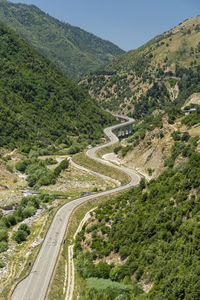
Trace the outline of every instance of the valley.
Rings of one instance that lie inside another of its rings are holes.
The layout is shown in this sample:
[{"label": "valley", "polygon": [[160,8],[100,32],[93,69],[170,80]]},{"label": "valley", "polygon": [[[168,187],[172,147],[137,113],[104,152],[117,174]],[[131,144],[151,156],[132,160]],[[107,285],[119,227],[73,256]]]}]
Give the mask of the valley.
[{"label": "valley", "polygon": [[[133,173],[133,174],[123,168],[123,171],[127,173],[131,180],[127,185],[118,187],[110,191],[106,191],[92,196],[88,196],[77,199],[67,205],[64,205],[56,214],[46,236],[39,253],[28,277],[24,281],[20,282],[13,294],[12,299],[25,299],[30,296],[30,286],[31,288],[31,295],[32,299],[44,299],[45,297],[56,261],[60,247],[62,241],[65,233],[70,215],[76,207],[83,203],[98,197],[105,196],[109,194],[122,191],[127,189],[138,184],[140,180],[140,177]],[[108,145],[112,145],[114,143],[118,140],[112,132],[115,127],[120,127],[120,124],[115,126],[107,128],[105,131],[110,140]],[[100,146],[90,150],[88,150],[88,156],[96,160],[100,160],[95,157],[95,152],[100,148],[107,146],[107,145],[103,146]],[[131,119],[127,119],[127,124],[131,123]],[[35,279],[34,273],[38,276]],[[118,166],[114,168],[120,169]],[[41,280],[45,277],[45,281]],[[51,264],[48,262],[51,261]]]},{"label": "valley", "polygon": [[50,16],[34,5],[28,5],[17,3],[13,3],[9,1],[0,1],[0,17],[2,22],[9,27],[14,29],[17,33],[33,47],[52,61],[69,76],[76,80],[86,74],[97,69],[101,65],[110,61],[114,58],[124,53],[124,51],[112,43],[104,40],[80,28],[58,20]]},{"label": "valley", "polygon": [[[78,300],[153,300],[168,299],[199,300],[200,208],[200,16],[189,18],[173,28],[157,36],[137,49],[126,52],[114,44],[80,28],[58,20],[35,6],[0,0],[0,208],[0,300]],[[80,17],[84,9],[79,10]]]}]

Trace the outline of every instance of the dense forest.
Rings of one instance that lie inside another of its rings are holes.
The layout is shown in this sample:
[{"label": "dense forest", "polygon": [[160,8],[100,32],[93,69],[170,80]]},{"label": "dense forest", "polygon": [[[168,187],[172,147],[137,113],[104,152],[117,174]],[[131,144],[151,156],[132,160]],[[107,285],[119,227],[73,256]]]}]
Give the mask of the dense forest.
[{"label": "dense forest", "polygon": [[63,70],[72,78],[77,79],[81,76],[97,69],[99,66],[112,60],[117,56],[125,52],[112,43],[104,40],[79,28],[64,23],[56,19],[41,11],[40,9],[33,5],[17,4],[4,0],[0,0],[0,18],[3,23],[17,31],[17,33],[40,52],[47,57]]},{"label": "dense forest", "polygon": [[[165,170],[159,177],[148,182],[142,179],[138,187],[114,199],[99,205],[92,215],[91,219],[86,223],[76,239],[75,248],[76,267],[80,275],[86,282],[87,287],[84,291],[81,299],[175,299],[200,299],[199,263],[200,245],[200,214],[200,155],[196,150],[198,138],[184,135],[175,131],[172,135],[174,142],[171,151],[171,156],[166,159]],[[111,261],[114,256],[116,261]]]},{"label": "dense forest", "polygon": [[0,105],[1,109],[0,114],[0,146],[7,146],[11,148],[16,146],[33,144],[41,140],[47,143],[63,143],[70,145],[70,137],[79,136],[79,140],[86,140],[90,141],[99,138],[102,134],[102,127],[106,126],[112,119],[111,115],[104,112],[94,104],[88,95],[51,62],[32,48],[13,31],[7,28],[1,22],[0,27]]}]

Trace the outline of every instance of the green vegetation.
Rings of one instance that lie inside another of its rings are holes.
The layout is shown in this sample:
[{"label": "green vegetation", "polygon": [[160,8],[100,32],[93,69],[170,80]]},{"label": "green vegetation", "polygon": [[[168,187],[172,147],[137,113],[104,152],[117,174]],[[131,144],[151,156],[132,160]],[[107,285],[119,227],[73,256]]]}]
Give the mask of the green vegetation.
[{"label": "green vegetation", "polygon": [[[150,114],[156,109],[165,109],[175,104],[182,103],[194,92],[200,91],[199,80],[199,67],[198,63],[200,58],[199,32],[195,27],[200,24],[200,16],[186,21],[175,28],[156,37],[141,47],[137,49],[124,54],[111,63],[104,66],[87,76],[79,83],[84,87],[91,92],[94,98],[102,107],[111,111],[128,114],[138,119],[142,119],[145,115]],[[192,84],[196,81],[196,85]]]},{"label": "green vegetation", "polygon": [[89,143],[102,135],[102,128],[115,118],[104,112],[93,103],[87,93],[80,88],[51,62],[29,46],[13,31],[0,24],[0,74],[1,78],[0,85],[0,104],[1,108],[0,117],[0,146],[6,146],[12,149],[16,146],[27,152],[35,145],[41,149],[46,144],[56,143],[58,145],[63,143],[70,146],[70,137],[79,136],[78,142],[85,142]]},{"label": "green vegetation", "polygon": [[8,239],[8,233],[6,229],[2,228],[0,228],[0,253],[6,251],[8,248],[8,243],[7,245]]},{"label": "green vegetation", "polygon": [[52,158],[46,158],[45,160],[45,164],[50,165],[52,165],[57,164],[57,160],[56,160]]},{"label": "green vegetation", "polygon": [[85,290],[84,295],[84,299],[104,300],[121,299],[130,299],[130,293],[132,297],[134,297],[142,293],[142,290],[139,285],[135,285],[133,288],[131,285],[126,285],[122,283],[115,282],[108,279],[89,278],[86,280],[88,287],[89,288]]},{"label": "green vegetation", "polygon": [[[108,196],[99,197],[93,200],[94,201],[89,201],[76,208],[74,212],[71,216],[69,224],[65,238],[67,242],[63,244],[61,248],[61,251],[59,256],[58,261],[54,274],[50,288],[49,299],[52,300],[60,300],[63,296],[63,287],[65,280],[65,265],[68,255],[68,246],[69,246],[78,227],[81,221],[84,217],[87,212],[95,207],[100,203],[107,201],[111,199],[111,195],[106,195]],[[75,284],[74,298],[76,299],[81,296],[79,292],[80,288],[80,282],[79,280],[80,278],[76,272],[75,277],[76,277]],[[115,196],[122,194],[122,193],[117,192]],[[84,289],[85,291],[85,285],[83,281]]]},{"label": "green vegetation", "polygon": [[[0,253],[8,250],[8,230],[12,227],[26,219],[34,215],[42,203],[50,203],[55,200],[55,196],[46,194],[42,194],[39,196],[31,196],[23,197],[19,205],[16,206],[15,209],[14,213],[11,215],[1,217],[0,222]],[[15,231],[12,237],[17,243],[22,243],[20,242],[26,241],[27,237],[30,233],[30,231],[29,227],[25,224],[21,224],[16,232]]]},{"label": "green vegetation", "polygon": [[21,224],[16,232],[15,231],[12,237],[13,239],[14,240],[19,244],[26,240],[28,236],[29,234],[30,236],[30,230],[27,224]]},{"label": "green vegetation", "polygon": [[184,124],[190,127],[196,124],[200,123],[200,105],[196,106],[196,111],[191,113],[185,117],[182,121],[182,124]]},{"label": "green vegetation", "polygon": [[[200,228],[199,224],[200,218],[200,154],[196,152],[198,137],[191,137],[177,132],[172,133],[174,144],[171,150],[171,162],[166,170],[157,178],[147,183],[143,179],[138,187],[116,198],[99,205],[92,215],[91,219],[85,224],[82,230],[77,236],[74,249],[75,253],[76,268],[81,277],[85,279],[86,286],[81,299],[90,299],[90,294],[96,299],[119,299],[118,297],[125,299],[199,299],[199,274]],[[127,291],[127,295],[122,297],[123,293],[110,295],[106,288],[109,284],[114,286],[115,282],[137,288],[138,294],[133,294],[131,290]],[[120,258],[123,264],[109,264],[105,261],[110,254]],[[144,294],[138,284],[142,287],[144,283],[151,286],[149,293]],[[185,158],[185,162],[175,163],[181,158]],[[100,277],[103,281],[98,283]],[[94,264],[94,260],[99,262]]]},{"label": "green vegetation", "polygon": [[24,172],[28,175],[27,178],[28,185],[31,187],[34,187],[34,189],[39,189],[42,185],[46,185],[55,184],[56,182],[57,177],[60,175],[61,171],[67,169],[69,165],[69,161],[68,160],[64,160],[52,171],[46,167],[46,161],[40,160],[36,158],[31,158],[33,159],[28,159],[20,161],[17,162],[15,168],[19,171]]},{"label": "green vegetation", "polygon": [[149,131],[153,131],[156,127],[160,129],[160,138],[161,138],[165,137],[162,131],[163,125],[162,120],[164,113],[165,112],[160,112],[160,114],[152,119],[152,115],[147,115],[143,118],[142,122],[137,120],[133,126],[133,134],[127,139],[128,145],[124,147],[120,146],[117,146],[114,150],[115,154],[120,153],[122,157],[125,157],[129,151],[131,151],[144,139],[146,135]]},{"label": "green vegetation", "polygon": [[7,1],[0,1],[0,17],[1,21],[18,32],[19,35],[23,38],[31,45],[52,61],[72,78],[76,79],[85,74],[96,69],[102,64],[110,61],[117,56],[125,52],[110,42],[101,39],[79,28],[63,23],[43,12],[40,9],[33,5],[18,4]]},{"label": "green vegetation", "polygon": [[117,171],[112,167],[105,165],[102,164],[89,158],[85,153],[79,153],[73,157],[73,161],[76,163],[81,165],[95,172],[99,173],[117,180],[121,182],[123,185],[129,182],[130,181],[129,176],[124,173],[123,171],[117,170]]}]

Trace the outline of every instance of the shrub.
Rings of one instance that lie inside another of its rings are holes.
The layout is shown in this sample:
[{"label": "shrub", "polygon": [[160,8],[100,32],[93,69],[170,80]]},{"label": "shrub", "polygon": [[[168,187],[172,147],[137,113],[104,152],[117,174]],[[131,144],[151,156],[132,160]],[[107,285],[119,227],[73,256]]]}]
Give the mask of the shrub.
[{"label": "shrub", "polygon": [[50,165],[57,164],[57,160],[56,160],[52,158],[46,158],[45,160],[45,164]]},{"label": "shrub", "polygon": [[149,176],[153,176],[152,175],[154,171],[154,169],[150,168],[148,168],[147,171]]},{"label": "shrub", "polygon": [[130,251],[129,247],[125,246],[121,246],[123,247],[120,247],[119,252],[119,254],[122,260],[123,260],[130,255]]},{"label": "shrub", "polygon": [[8,246],[7,242],[3,241],[0,241],[0,253],[7,251],[8,247]]},{"label": "shrub", "polygon": [[28,225],[26,224],[21,224],[18,229],[18,230],[22,230],[25,231],[29,236],[30,234],[30,230]]},{"label": "shrub", "polygon": [[3,241],[7,242],[8,240],[8,233],[6,229],[0,229],[0,242]]},{"label": "shrub", "polygon": [[23,210],[23,212],[22,213],[24,218],[28,218],[34,215],[36,211],[35,207],[31,206],[27,207]]},{"label": "shrub", "polygon": [[7,215],[7,220],[10,224],[10,226],[13,226],[17,224],[17,223],[16,219],[14,215],[9,215],[8,217]]},{"label": "shrub", "polygon": [[59,176],[62,170],[67,169],[69,165],[69,161],[67,160],[63,160],[54,170],[54,174],[57,178]]},{"label": "shrub", "polygon": [[17,220],[16,222],[16,217],[12,215],[6,217],[5,216],[1,218],[1,227],[6,227],[8,228],[16,224]]},{"label": "shrub", "polygon": [[6,170],[10,172],[11,173],[13,173],[13,167],[11,165],[7,165],[6,168]]},{"label": "shrub", "polygon": [[16,170],[20,171],[21,172],[25,172],[27,165],[25,161],[20,161],[18,162],[17,162],[15,166]]},{"label": "shrub", "polygon": [[120,146],[115,147],[114,149],[114,153],[117,154],[122,148],[121,144]]},{"label": "shrub", "polygon": [[105,262],[101,262],[103,261],[99,262],[96,266],[97,276],[101,278],[108,279],[109,277],[109,275],[111,268],[112,267]]},{"label": "shrub", "polygon": [[0,263],[0,268],[3,268],[7,265],[5,263],[1,262]]},{"label": "shrub", "polygon": [[126,155],[129,151],[133,149],[134,148],[130,145],[127,146],[123,148],[122,149],[121,154],[122,152],[122,157],[126,156]]},{"label": "shrub", "polygon": [[69,148],[68,153],[69,154],[75,154],[81,151],[81,149],[80,145],[76,144],[74,144]]},{"label": "shrub", "polygon": [[[119,295],[129,294],[133,291],[133,287],[128,285],[124,285],[123,283],[114,282],[108,279],[89,278],[88,280],[87,278],[87,283],[89,288],[94,289],[97,291],[102,292],[106,292],[107,296],[108,294],[108,299],[116,299],[113,297],[117,297]],[[112,296],[112,298],[109,297]]]},{"label": "shrub", "polygon": [[19,230],[13,234],[13,240],[14,240],[19,244],[23,242],[24,241],[26,241],[28,235],[26,231],[23,230]]},{"label": "shrub", "polygon": [[178,141],[181,140],[180,131],[175,131],[170,135],[172,136],[174,141]]},{"label": "shrub", "polygon": [[26,172],[28,175],[27,180],[30,186],[32,187],[37,185],[37,189],[38,188],[42,185],[56,184],[55,183],[55,177],[53,172],[47,168],[44,162],[42,161],[35,161],[35,162],[31,164],[27,167]]}]

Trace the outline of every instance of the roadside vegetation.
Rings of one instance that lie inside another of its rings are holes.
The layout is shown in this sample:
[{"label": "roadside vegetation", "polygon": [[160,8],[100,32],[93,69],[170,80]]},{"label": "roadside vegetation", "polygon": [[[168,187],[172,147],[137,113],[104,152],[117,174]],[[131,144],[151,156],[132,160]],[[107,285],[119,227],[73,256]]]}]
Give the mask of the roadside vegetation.
[{"label": "roadside vegetation", "polygon": [[[196,150],[199,137],[193,137],[175,131],[172,135],[174,141],[170,157],[165,161],[166,169],[159,177],[148,182],[141,181],[139,187],[128,192],[119,197],[99,205],[88,222],[77,236],[74,250],[75,254],[77,271],[83,280],[86,288],[81,293],[81,299],[117,299],[121,297],[125,299],[199,299],[199,276],[197,267],[199,259],[199,216],[200,178],[199,174],[200,155]],[[120,283],[121,287],[111,294],[110,293],[116,282]]]},{"label": "roadside vegetation", "polygon": [[[39,196],[29,196],[22,198],[20,204],[16,206],[13,214],[6,216],[1,217],[0,222],[0,252],[4,252],[8,250],[8,241],[9,243],[8,233],[12,227],[13,227],[24,220],[31,217],[32,216],[34,216],[37,210],[42,204],[43,203],[53,203],[51,202],[55,200],[55,195],[42,194]],[[18,243],[25,241],[30,233],[30,230],[26,224],[21,224],[18,229],[13,235],[12,238]]]},{"label": "roadside vegetation", "polygon": [[95,161],[87,156],[85,153],[78,153],[73,157],[73,161],[78,164],[96,172],[120,181],[123,185],[129,182],[130,180],[128,175],[127,175],[122,171],[118,170],[116,171],[113,167],[102,164],[99,162]]},{"label": "roadside vegetation", "polygon": [[[65,267],[68,261],[68,246],[72,243],[74,235],[81,221],[85,215],[88,211],[94,208],[99,204],[109,200],[113,198],[109,195],[105,197],[99,197],[82,205],[77,208],[71,216],[70,221],[68,227],[66,231],[65,239],[65,243],[61,247],[60,255],[59,256],[55,271],[48,293],[48,299],[53,300],[59,300],[64,298],[64,294],[63,289],[66,282],[67,284],[66,272]],[[74,294],[74,298],[80,297],[80,287],[84,283],[79,275],[75,270],[76,274],[75,289]],[[123,194],[121,193],[116,193],[116,196]]]},{"label": "roadside vegetation", "polygon": [[69,165],[69,161],[66,159],[62,161],[61,162],[58,166],[57,165],[53,171],[47,168],[48,164],[53,162],[54,165],[55,161],[51,160],[42,160],[35,158],[31,158],[33,159],[20,160],[22,161],[17,162],[15,167],[18,171],[23,172],[27,175],[27,181],[29,186],[34,188],[35,190],[39,189],[42,185],[46,186],[51,184],[55,184],[56,182],[57,177],[60,175],[61,171],[67,169]]}]

